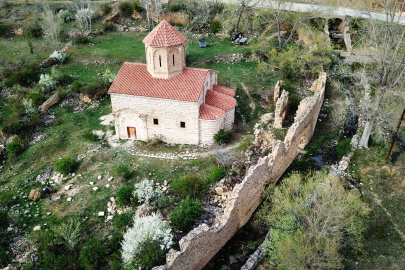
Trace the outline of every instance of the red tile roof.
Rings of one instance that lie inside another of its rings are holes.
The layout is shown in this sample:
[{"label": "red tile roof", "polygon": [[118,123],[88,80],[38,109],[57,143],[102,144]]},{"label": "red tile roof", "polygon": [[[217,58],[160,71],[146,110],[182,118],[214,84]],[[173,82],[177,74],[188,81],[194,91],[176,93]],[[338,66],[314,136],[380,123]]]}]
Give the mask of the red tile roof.
[{"label": "red tile roof", "polygon": [[200,115],[199,119],[210,120],[216,120],[221,118],[225,116],[225,112],[224,110],[208,104],[205,103],[200,106]]},{"label": "red tile roof", "polygon": [[188,39],[183,35],[176,29],[167,22],[167,21],[164,20],[158,24],[143,40],[144,43],[150,46],[172,46],[182,44]]},{"label": "red tile roof", "polygon": [[211,90],[207,90],[206,96],[205,99],[205,103],[220,108],[224,110],[227,110],[232,108],[236,106],[236,100],[232,97],[228,95],[215,91]]},{"label": "red tile roof", "polygon": [[125,62],[121,68],[116,78],[107,93],[115,93],[140,96],[176,100],[192,102],[198,102],[208,72],[213,70],[185,67],[182,73],[170,79],[163,79],[153,78],[147,70],[146,64]]},{"label": "red tile roof", "polygon": [[219,92],[233,97],[235,95],[235,91],[232,89],[225,87],[214,84],[213,86],[213,90]]}]

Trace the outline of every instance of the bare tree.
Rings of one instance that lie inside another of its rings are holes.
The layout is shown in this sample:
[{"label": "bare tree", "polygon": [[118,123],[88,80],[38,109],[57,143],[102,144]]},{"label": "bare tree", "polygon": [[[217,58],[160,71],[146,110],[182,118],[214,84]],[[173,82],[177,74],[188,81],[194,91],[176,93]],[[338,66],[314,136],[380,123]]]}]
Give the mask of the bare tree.
[{"label": "bare tree", "polygon": [[82,31],[92,31],[92,18],[94,14],[94,10],[92,9],[91,8],[91,4],[89,0],[75,0],[74,2],[76,10],[76,14],[75,16],[80,26]]},{"label": "bare tree", "polygon": [[151,24],[150,19],[151,19],[150,17],[152,16],[150,16],[152,4],[152,0],[142,0],[144,7],[147,13],[147,18],[149,31],[151,31]]},{"label": "bare tree", "polygon": [[242,16],[246,11],[254,7],[258,2],[257,0],[238,0],[239,8],[237,9],[238,17],[238,18],[235,25],[235,33],[239,33],[239,27]]},{"label": "bare tree", "polygon": [[[363,39],[354,46],[353,52],[357,61],[363,65],[355,70],[343,69],[341,75],[347,79],[350,79],[350,84],[345,90],[346,95],[350,111],[364,122],[364,129],[358,129],[362,132],[359,145],[367,148],[371,134],[378,141],[384,141],[391,133],[395,129],[395,125],[400,116],[402,108],[399,104],[404,104],[405,96],[404,88],[405,84],[405,46],[404,48],[405,27],[399,23],[401,17],[405,6],[399,1],[387,1],[383,0],[373,1],[364,0],[364,4],[368,9],[366,12],[369,18],[361,23]],[[378,4],[378,8],[384,10],[385,20],[376,20],[372,15],[376,4]],[[342,87],[341,82],[338,87]]]},{"label": "bare tree", "polygon": [[56,14],[50,7],[48,4],[44,4],[43,7],[42,19],[41,26],[49,35],[52,41],[54,48],[55,51],[58,51],[60,48],[59,35],[61,28],[61,22]]},{"label": "bare tree", "polygon": [[157,24],[159,24],[159,18],[162,6],[162,4],[161,0],[155,0],[155,11],[157,19]]}]

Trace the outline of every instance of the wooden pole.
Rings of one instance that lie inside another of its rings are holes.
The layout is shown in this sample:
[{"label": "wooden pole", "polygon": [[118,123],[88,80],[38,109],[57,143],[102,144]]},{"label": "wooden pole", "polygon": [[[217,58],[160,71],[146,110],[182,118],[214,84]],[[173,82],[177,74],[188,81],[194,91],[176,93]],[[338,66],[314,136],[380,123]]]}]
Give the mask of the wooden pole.
[{"label": "wooden pole", "polygon": [[389,152],[386,158],[386,160],[388,160],[392,150],[395,140],[397,137],[398,132],[402,122],[403,118],[405,114],[405,107],[402,114],[402,115],[398,124],[397,129],[392,141]]}]

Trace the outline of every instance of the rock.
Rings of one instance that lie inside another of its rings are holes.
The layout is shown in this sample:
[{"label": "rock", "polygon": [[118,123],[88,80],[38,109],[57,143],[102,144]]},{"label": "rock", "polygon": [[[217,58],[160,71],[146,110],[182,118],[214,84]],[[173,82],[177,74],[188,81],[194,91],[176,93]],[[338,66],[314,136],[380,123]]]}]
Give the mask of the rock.
[{"label": "rock", "polygon": [[109,177],[108,180],[108,181],[112,181],[113,179],[113,177]]},{"label": "rock", "polygon": [[115,198],[114,197],[110,197],[110,201],[113,202],[115,202]]},{"label": "rock", "polygon": [[223,195],[228,191],[227,187],[223,186],[222,186],[215,188],[216,193],[219,195]]},{"label": "rock", "polygon": [[102,178],[102,176],[100,174],[98,177],[98,180],[101,180]]},{"label": "rock", "polygon": [[93,190],[96,191],[98,190],[98,187],[94,187]]},{"label": "rock", "polygon": [[14,230],[12,227],[8,227],[7,230],[7,232],[10,232]]},{"label": "rock", "polygon": [[94,182],[91,182],[88,184],[93,185],[94,185]]},{"label": "rock", "polygon": [[98,216],[101,217],[103,217],[105,215],[104,211],[100,211],[99,213],[98,211]]},{"label": "rock", "polygon": [[40,188],[36,188],[38,189],[32,190],[31,191],[28,197],[28,200],[37,201],[39,201],[44,195],[44,191]]},{"label": "rock", "polygon": [[74,200],[70,197],[68,198],[67,199],[68,202],[70,202]]},{"label": "rock", "polygon": [[119,12],[116,12],[112,14],[106,18],[103,22],[103,24],[106,24],[111,22],[114,23],[119,23],[120,21],[120,19]]},{"label": "rock", "polygon": [[41,174],[36,177],[36,182],[38,182],[42,184],[43,185],[45,185],[47,180],[51,177],[51,173],[49,170],[45,172],[46,173]]},{"label": "rock", "polygon": [[41,230],[41,229],[40,225],[36,226],[35,226],[33,230],[33,231],[37,231]]},{"label": "rock", "polygon": [[109,188],[111,186],[108,184],[107,183],[106,188]]},{"label": "rock", "polygon": [[46,212],[47,216],[51,215],[51,212],[47,212],[47,214]]},{"label": "rock", "polygon": [[148,204],[149,203],[145,203],[138,207],[138,209],[136,211],[135,215],[139,217],[148,216],[152,214],[154,212],[156,212],[157,208]]},{"label": "rock", "polygon": [[27,214],[30,213],[30,210],[26,210],[23,212],[25,216]]},{"label": "rock", "polygon": [[108,215],[110,216],[107,216],[106,222],[111,221],[113,219],[113,215]]},{"label": "rock", "polygon": [[65,190],[69,190],[71,186],[72,185],[67,185],[66,187],[65,185]]}]

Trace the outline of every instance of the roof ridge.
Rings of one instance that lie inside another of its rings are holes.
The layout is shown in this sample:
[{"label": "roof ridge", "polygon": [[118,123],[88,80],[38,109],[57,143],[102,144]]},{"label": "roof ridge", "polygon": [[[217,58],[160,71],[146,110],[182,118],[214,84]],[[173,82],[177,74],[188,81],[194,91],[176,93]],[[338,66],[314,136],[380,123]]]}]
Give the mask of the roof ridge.
[{"label": "roof ridge", "polygon": [[144,43],[150,46],[166,46],[164,47],[177,45],[185,43],[187,39],[182,33],[171,25],[165,20],[162,20],[143,40]]}]

